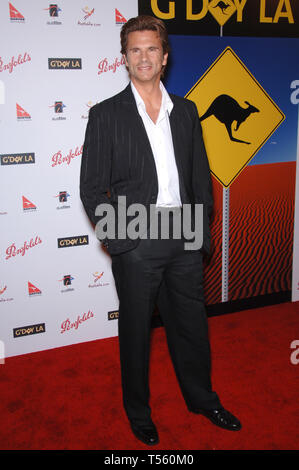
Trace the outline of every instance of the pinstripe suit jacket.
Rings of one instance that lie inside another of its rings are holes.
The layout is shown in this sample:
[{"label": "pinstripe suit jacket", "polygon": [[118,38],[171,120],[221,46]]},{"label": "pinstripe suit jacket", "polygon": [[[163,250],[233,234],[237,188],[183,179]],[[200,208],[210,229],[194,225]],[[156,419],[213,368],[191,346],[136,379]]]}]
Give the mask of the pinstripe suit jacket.
[{"label": "pinstripe suit jacket", "polygon": [[[80,182],[80,197],[91,223],[96,224],[100,217],[95,216],[95,208],[102,203],[110,204],[117,210],[117,196],[126,196],[127,207],[133,203],[140,203],[149,209],[150,205],[156,203],[158,192],[158,182],[154,158],[142,119],[139,114],[131,88],[130,83],[122,92],[94,106],[90,110],[82,156]],[[203,204],[204,213],[203,240],[203,250],[208,254],[210,247],[210,240],[209,219],[213,205],[211,177],[196,106],[189,100],[169,94],[174,104],[170,117],[170,123],[179,178],[181,200],[183,204],[190,203],[193,208],[195,203]],[[130,250],[138,244],[139,240],[121,239],[106,239],[102,242],[111,255],[118,254]]]}]

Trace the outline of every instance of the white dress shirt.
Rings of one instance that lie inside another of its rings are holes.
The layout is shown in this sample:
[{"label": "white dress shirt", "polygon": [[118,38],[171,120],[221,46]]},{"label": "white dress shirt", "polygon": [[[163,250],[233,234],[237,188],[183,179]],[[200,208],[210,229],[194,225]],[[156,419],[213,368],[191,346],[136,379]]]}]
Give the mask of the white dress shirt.
[{"label": "white dress shirt", "polygon": [[159,115],[156,123],[153,122],[146,110],[145,104],[131,81],[132,89],[136,102],[139,113],[143,121],[150,143],[154,157],[158,179],[158,194],[156,206],[173,207],[181,207],[182,203],[180,198],[178,173],[175,158],[171,130],[169,120],[169,116],[173,108],[173,104],[162,82],[160,82],[160,87],[162,94],[162,100]]}]

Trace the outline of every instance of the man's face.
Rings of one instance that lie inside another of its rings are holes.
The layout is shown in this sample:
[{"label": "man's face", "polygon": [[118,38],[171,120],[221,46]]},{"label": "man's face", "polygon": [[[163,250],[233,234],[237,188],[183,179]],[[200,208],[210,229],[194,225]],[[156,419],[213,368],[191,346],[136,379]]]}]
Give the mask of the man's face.
[{"label": "man's face", "polygon": [[129,33],[127,44],[127,52],[125,58],[125,63],[129,70],[130,76],[133,82],[138,83],[147,83],[152,82],[153,84],[156,80],[160,80],[162,66],[166,65],[168,54],[163,54],[161,40],[157,32],[149,30],[145,30],[143,31],[137,31]]}]

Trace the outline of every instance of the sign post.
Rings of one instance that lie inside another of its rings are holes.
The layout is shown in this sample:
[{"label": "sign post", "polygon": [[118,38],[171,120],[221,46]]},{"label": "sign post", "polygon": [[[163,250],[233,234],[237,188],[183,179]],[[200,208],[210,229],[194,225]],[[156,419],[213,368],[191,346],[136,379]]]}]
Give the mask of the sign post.
[{"label": "sign post", "polygon": [[229,275],[229,205],[230,189],[228,186],[227,188],[223,187],[223,219],[222,242],[222,302],[228,302]]}]

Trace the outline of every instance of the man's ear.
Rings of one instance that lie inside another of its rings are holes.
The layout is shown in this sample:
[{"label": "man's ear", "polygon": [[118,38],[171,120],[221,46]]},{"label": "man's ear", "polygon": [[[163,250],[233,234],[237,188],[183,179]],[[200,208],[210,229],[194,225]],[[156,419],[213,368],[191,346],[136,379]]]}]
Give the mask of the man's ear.
[{"label": "man's ear", "polygon": [[126,54],[123,54],[123,56],[125,63],[125,64],[128,69],[128,62],[126,56]]}]

